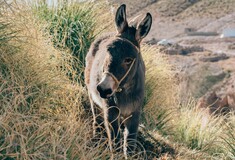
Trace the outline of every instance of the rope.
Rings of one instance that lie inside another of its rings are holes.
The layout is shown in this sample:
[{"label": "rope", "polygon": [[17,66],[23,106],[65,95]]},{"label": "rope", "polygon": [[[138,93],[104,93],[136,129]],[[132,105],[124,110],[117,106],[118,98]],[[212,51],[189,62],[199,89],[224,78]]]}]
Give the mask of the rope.
[{"label": "rope", "polygon": [[[117,89],[115,90],[111,96],[116,92],[122,92],[122,88],[119,87],[122,81],[124,80],[131,70],[136,60],[137,59],[134,59],[131,64],[131,65],[128,70],[123,77],[119,80],[111,73],[107,71],[102,74],[107,74],[111,76],[115,81],[118,85]],[[117,37],[119,39],[126,41],[136,48],[137,51],[140,52],[140,50],[134,43],[129,40],[125,38]]]},{"label": "rope", "polygon": [[107,74],[111,76],[115,81],[118,85],[116,90],[113,92],[120,92],[123,90],[119,87],[121,83],[123,80],[124,80],[131,70],[134,64],[136,59],[134,59],[131,64],[131,65],[123,77],[119,80],[111,73],[107,71],[103,73],[106,74]]}]

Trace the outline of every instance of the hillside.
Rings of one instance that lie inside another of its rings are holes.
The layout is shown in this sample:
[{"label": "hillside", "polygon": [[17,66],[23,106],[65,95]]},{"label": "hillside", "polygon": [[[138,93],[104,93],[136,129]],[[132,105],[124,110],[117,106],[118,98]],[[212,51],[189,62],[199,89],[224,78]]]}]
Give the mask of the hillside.
[{"label": "hillside", "polygon": [[[116,1],[106,1],[84,2],[80,3],[64,1],[55,6],[49,6],[42,0],[35,4],[22,1],[0,1],[0,159],[26,160],[37,159],[101,160],[110,159],[113,155],[115,160],[124,159],[123,151],[118,149],[111,153],[109,149],[105,130],[101,128],[97,135],[92,135],[92,115],[86,87],[84,81],[85,56],[92,42],[104,32],[115,31],[114,14],[117,6]],[[235,116],[233,108],[234,84],[234,38],[220,38],[219,33],[226,27],[234,27],[234,1],[194,0],[187,1],[181,0],[151,0],[143,1],[138,0],[134,1],[117,1],[126,4],[129,20],[141,13],[151,12],[154,24],[150,33],[146,39],[141,45],[141,52],[146,66],[145,97],[137,141],[137,148],[128,154],[128,159],[164,159],[235,159],[235,149]]]}]

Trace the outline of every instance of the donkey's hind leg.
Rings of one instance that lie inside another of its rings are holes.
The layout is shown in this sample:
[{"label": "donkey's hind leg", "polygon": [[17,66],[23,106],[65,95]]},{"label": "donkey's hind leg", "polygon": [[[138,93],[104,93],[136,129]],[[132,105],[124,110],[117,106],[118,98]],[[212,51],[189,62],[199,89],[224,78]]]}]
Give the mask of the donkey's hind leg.
[{"label": "donkey's hind leg", "polygon": [[92,95],[88,94],[89,95],[89,99],[91,107],[93,117],[93,121],[92,125],[93,129],[93,135],[95,138],[96,132],[96,117],[95,112],[93,99],[92,101],[91,96]]}]

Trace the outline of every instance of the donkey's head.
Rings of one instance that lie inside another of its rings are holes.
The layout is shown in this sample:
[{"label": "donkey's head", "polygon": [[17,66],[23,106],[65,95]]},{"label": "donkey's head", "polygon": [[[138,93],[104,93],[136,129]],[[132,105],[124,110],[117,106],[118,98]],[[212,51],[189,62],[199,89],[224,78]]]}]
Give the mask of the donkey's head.
[{"label": "donkey's head", "polygon": [[97,86],[97,90],[98,90],[102,98],[107,98],[111,96],[116,92],[120,92],[124,89],[127,89],[128,85],[130,86],[130,83],[136,74],[139,63],[142,63],[140,57],[140,43],[143,38],[147,35],[151,27],[152,22],[152,18],[149,12],[146,15],[136,27],[132,26],[129,26],[126,17],[126,7],[123,3],[117,10],[115,19],[117,31],[118,32],[117,36],[110,40],[104,49],[106,53],[104,59],[102,68],[103,74],[99,83]]}]

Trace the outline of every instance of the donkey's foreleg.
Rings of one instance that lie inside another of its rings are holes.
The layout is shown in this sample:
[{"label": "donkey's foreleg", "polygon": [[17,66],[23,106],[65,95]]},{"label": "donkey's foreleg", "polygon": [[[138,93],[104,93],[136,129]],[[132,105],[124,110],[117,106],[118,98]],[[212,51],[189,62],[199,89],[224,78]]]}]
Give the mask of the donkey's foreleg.
[{"label": "donkey's foreleg", "polygon": [[91,107],[93,117],[93,121],[92,125],[93,129],[93,135],[95,138],[96,132],[96,117],[95,112],[93,99],[92,101],[91,96],[92,95],[88,94],[89,95],[89,99]]},{"label": "donkey's foreleg", "polygon": [[124,136],[124,147],[123,145],[124,154],[127,154],[127,151],[131,151],[130,152],[135,150],[136,146],[137,131],[138,131],[139,120],[140,112],[133,112],[131,116],[125,120],[124,125],[125,125]]},{"label": "donkey's foreleg", "polygon": [[109,148],[112,154],[113,157],[113,147],[112,142],[111,131],[109,125],[110,124],[108,118],[108,108],[106,107],[103,108],[104,118],[104,125],[106,130],[108,141]]},{"label": "donkey's foreleg", "polygon": [[111,106],[110,108],[109,106],[108,113],[108,120],[111,125],[111,139],[114,140],[115,144],[115,149],[119,149],[120,145],[120,127],[119,129],[120,123],[120,110],[119,108],[115,106]]}]

